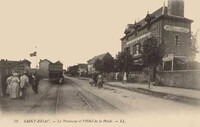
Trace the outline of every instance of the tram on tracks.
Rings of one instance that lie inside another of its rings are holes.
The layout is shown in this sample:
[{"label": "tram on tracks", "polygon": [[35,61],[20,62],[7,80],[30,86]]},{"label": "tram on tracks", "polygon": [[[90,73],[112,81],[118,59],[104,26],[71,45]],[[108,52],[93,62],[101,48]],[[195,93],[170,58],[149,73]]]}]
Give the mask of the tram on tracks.
[{"label": "tram on tracks", "polygon": [[58,61],[54,63],[50,63],[49,66],[49,81],[53,83],[57,83],[62,84],[64,83],[63,68],[63,64],[59,61]]}]

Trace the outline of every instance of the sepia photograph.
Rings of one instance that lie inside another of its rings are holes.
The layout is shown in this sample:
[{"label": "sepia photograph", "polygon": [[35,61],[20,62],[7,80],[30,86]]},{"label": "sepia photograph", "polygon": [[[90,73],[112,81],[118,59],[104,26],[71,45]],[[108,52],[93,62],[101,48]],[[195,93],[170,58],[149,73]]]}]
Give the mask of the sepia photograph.
[{"label": "sepia photograph", "polygon": [[100,0],[10,0],[0,0],[0,126],[5,127],[39,127],[43,126],[54,127],[141,127],[200,127],[200,23],[199,9],[200,2],[195,0]]}]

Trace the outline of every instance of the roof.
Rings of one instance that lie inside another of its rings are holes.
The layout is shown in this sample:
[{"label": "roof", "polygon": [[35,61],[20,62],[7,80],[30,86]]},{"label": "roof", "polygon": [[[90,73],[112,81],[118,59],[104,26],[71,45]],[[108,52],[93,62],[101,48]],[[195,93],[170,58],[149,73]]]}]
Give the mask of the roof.
[{"label": "roof", "polygon": [[63,65],[59,60],[58,61],[53,64],[58,64]]},{"label": "roof", "polygon": [[[137,29],[139,30],[145,28],[147,25],[147,21],[145,21],[146,17],[148,16],[154,17],[153,18],[152,22],[154,22],[161,18],[161,17],[174,18],[179,19],[185,21],[193,22],[193,21],[184,17],[175,16],[171,15],[168,15],[168,7],[164,6],[162,7],[161,7],[152,13],[150,15],[148,12],[145,18],[134,24],[130,24],[127,26],[130,26],[130,30],[128,30],[129,28],[126,29],[124,33],[127,34],[122,38],[120,39],[123,39],[128,36],[130,36],[135,33],[134,26],[139,24],[141,26]],[[127,33],[127,30],[131,32]]]},{"label": "roof", "polygon": [[87,64],[78,64],[79,69],[80,68],[84,68],[87,69]]},{"label": "roof", "polygon": [[54,63],[52,62],[49,63],[52,64],[63,65],[59,60],[58,61]]},{"label": "roof", "polygon": [[41,60],[41,58],[39,63],[46,61],[50,63],[52,62],[47,59]]},{"label": "roof", "polygon": [[5,67],[5,66],[7,67],[11,67],[15,66],[19,64],[26,63],[31,64],[31,62],[25,59],[24,60],[16,61],[3,60],[3,58],[0,62],[0,67]]},{"label": "roof", "polygon": [[109,54],[110,53],[106,53],[96,56],[89,60],[88,61],[89,64],[94,64],[97,59],[102,60],[105,56]]},{"label": "roof", "polygon": [[[163,7],[160,8],[154,12],[150,14],[149,13],[148,11],[147,16],[151,16],[156,18],[161,16],[163,13]],[[146,17],[145,18],[141,20],[137,23],[135,21],[135,24],[128,24],[129,27],[130,25],[130,29],[134,28],[134,26],[138,25],[138,24],[142,26],[144,26],[148,23],[145,21]],[[165,6],[164,10],[164,14],[168,13],[167,12],[167,7]],[[128,27],[125,31],[128,29],[129,29]],[[133,32],[133,31],[132,30],[132,32]]]},{"label": "roof", "polygon": [[[149,14],[150,16],[157,18],[161,16],[162,14],[163,16],[163,7],[160,7],[160,8],[153,12],[154,13]],[[147,22],[145,20],[145,18],[141,20],[142,21],[137,22],[143,26],[147,24]],[[164,10],[164,14],[167,14],[167,10],[168,10],[166,6],[165,6]],[[147,14],[147,15],[148,15],[148,14]]]}]

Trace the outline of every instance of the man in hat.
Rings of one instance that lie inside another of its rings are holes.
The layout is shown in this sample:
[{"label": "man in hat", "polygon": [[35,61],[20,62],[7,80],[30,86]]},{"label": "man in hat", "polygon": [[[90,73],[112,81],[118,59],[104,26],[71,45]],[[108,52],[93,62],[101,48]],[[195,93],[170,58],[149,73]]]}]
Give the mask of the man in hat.
[{"label": "man in hat", "polygon": [[20,77],[20,82],[21,80],[20,85],[20,97],[23,99],[25,99],[27,92],[27,88],[29,84],[29,78],[27,77],[28,73],[27,71],[24,71],[23,75]]},{"label": "man in hat", "polygon": [[32,83],[32,88],[36,95],[37,93],[38,95],[38,89],[39,81],[39,77],[36,72],[32,75],[33,80]]}]

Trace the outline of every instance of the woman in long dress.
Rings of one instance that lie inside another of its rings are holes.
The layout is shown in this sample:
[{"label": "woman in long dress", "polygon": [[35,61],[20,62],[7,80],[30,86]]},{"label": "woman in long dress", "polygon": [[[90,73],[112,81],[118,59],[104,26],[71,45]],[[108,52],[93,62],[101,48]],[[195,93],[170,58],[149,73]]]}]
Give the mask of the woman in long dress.
[{"label": "woman in long dress", "polygon": [[10,90],[10,98],[18,98],[19,96],[19,85],[20,81],[17,73],[15,73],[14,72],[13,77],[11,81],[10,86],[11,87]]},{"label": "woman in long dress", "polygon": [[6,93],[10,95],[11,85],[11,81],[13,77],[13,75],[12,75],[8,77],[6,81],[7,85]]},{"label": "woman in long dress", "polygon": [[123,79],[123,84],[127,82],[127,76],[126,72],[124,72]]}]

